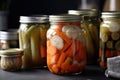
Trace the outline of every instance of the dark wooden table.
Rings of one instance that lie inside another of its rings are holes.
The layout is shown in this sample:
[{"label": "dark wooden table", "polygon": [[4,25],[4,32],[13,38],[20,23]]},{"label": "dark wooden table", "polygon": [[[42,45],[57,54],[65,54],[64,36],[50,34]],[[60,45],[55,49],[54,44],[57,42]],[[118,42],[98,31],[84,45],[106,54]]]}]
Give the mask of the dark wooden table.
[{"label": "dark wooden table", "polygon": [[3,71],[1,68],[0,71],[0,80],[115,80],[111,78],[107,78],[104,73],[104,70],[103,70],[97,66],[87,66],[85,70],[84,70],[82,74],[76,75],[57,75],[52,73],[47,69],[36,69],[26,70],[22,70],[15,72],[11,72]]}]

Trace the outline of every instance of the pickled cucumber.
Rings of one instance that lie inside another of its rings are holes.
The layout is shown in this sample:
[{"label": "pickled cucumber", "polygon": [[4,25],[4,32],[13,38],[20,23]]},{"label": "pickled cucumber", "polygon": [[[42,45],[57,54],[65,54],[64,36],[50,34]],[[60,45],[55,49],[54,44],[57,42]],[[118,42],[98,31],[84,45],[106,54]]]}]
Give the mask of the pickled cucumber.
[{"label": "pickled cucumber", "polygon": [[110,49],[114,48],[113,47],[113,41],[107,41],[106,43],[106,47]]},{"label": "pickled cucumber", "polygon": [[117,41],[115,44],[115,48],[116,50],[120,50],[120,41]]},{"label": "pickled cucumber", "polygon": [[108,41],[108,37],[109,38],[107,34],[103,33],[101,36],[101,40],[104,42]]},{"label": "pickled cucumber", "polygon": [[113,40],[118,40],[120,38],[120,34],[116,32],[112,32],[111,36]]},{"label": "pickled cucumber", "polygon": [[40,47],[39,49],[40,45],[40,36],[39,38],[40,34],[40,29],[37,28],[35,29],[31,32],[31,38],[30,36],[31,43],[30,41],[31,47],[31,52],[32,58],[32,62],[34,66],[35,68],[35,66],[39,66],[40,64]]}]

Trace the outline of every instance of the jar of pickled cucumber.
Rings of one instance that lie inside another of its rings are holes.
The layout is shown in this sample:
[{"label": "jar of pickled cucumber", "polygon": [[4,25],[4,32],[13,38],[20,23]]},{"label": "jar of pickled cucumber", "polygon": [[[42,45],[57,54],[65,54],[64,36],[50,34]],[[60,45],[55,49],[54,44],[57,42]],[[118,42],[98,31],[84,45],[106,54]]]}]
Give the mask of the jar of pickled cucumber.
[{"label": "jar of pickled cucumber", "polygon": [[49,27],[49,19],[47,15],[40,15],[36,16],[20,16],[20,23],[19,34],[19,38],[20,48],[24,49],[24,55],[22,59],[23,59],[23,64],[22,68],[26,69],[29,68],[35,68],[46,67],[46,33]]},{"label": "jar of pickled cucumber", "polygon": [[120,12],[102,12],[102,20],[103,20],[100,25],[100,44],[99,53],[100,63],[99,63],[101,68],[102,68],[106,69],[107,67],[107,63],[106,65],[107,59],[107,58],[115,56],[120,55]]},{"label": "jar of pickled cucumber", "polygon": [[85,31],[86,35],[86,36],[85,39],[86,37],[86,41],[87,55],[87,64],[90,65],[98,65],[99,51],[99,35],[100,21],[99,12],[95,9],[86,9],[82,10],[83,9],[79,10],[69,10],[68,13],[71,14],[82,16],[82,22],[81,20],[82,25],[82,29]]},{"label": "jar of pickled cucumber", "polygon": [[77,74],[81,73],[84,69],[86,65],[86,53],[85,40],[83,31],[81,29],[80,17],[75,15],[64,15],[60,14],[62,15],[50,15],[49,19],[50,21],[50,27],[47,32],[47,64],[48,68],[52,73],[59,74]]}]

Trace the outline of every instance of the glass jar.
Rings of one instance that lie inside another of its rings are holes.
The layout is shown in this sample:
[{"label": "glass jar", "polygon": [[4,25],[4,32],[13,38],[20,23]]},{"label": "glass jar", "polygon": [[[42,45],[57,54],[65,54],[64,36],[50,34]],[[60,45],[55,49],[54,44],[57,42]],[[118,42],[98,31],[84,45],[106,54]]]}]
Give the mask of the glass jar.
[{"label": "glass jar", "polygon": [[23,68],[26,69],[31,68],[35,68],[46,67],[46,33],[49,27],[49,23],[48,16],[46,15],[39,15],[37,16],[20,16],[20,21],[19,36],[20,48],[24,49],[23,64]]},{"label": "glass jar", "polygon": [[11,30],[1,31],[0,32],[0,50],[3,50],[11,48],[19,48],[19,41],[18,30],[16,29],[9,29]]},{"label": "glass jar", "polygon": [[85,31],[86,35],[86,42],[87,56],[87,64],[90,65],[94,65],[98,64],[99,52],[99,36],[100,22],[99,12],[95,9],[86,9],[82,10],[83,9],[79,10],[69,10],[68,13],[71,14],[82,16],[82,22],[81,20],[82,25],[82,29]]},{"label": "glass jar", "polygon": [[103,12],[102,15],[102,20],[103,20],[100,25],[100,44],[99,53],[100,63],[99,63],[101,68],[106,69],[107,67],[107,63],[106,65],[107,61],[107,58],[115,56],[120,55],[120,12]]},{"label": "glass jar", "polygon": [[60,14],[62,15],[50,15],[49,20],[51,25],[47,32],[47,64],[49,69],[52,73],[59,74],[74,74],[81,73],[85,67],[86,65],[86,51],[84,35],[83,31],[81,29],[80,17],[75,15],[64,15]]},{"label": "glass jar", "polygon": [[14,48],[10,48],[12,49],[2,50],[0,52],[1,60],[0,65],[3,70],[8,71],[15,71],[20,70],[22,66],[22,62],[23,50],[22,49]]}]

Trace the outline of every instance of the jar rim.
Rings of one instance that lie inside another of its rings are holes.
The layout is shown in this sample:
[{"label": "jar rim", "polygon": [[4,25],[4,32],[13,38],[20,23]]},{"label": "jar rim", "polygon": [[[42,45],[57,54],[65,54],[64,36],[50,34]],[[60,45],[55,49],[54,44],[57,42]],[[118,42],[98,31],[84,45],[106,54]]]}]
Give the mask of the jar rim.
[{"label": "jar rim", "polygon": [[30,16],[20,16],[20,18],[19,22],[24,23],[44,23],[49,22],[49,16],[47,15],[32,15]]},{"label": "jar rim", "polygon": [[9,48],[11,49],[4,50],[0,50],[0,56],[20,56],[21,55],[22,57],[24,50],[23,49],[15,48]]},{"label": "jar rim", "polygon": [[18,29],[11,29],[9,30],[4,30],[0,31],[0,39],[3,40],[18,40]]},{"label": "jar rim", "polygon": [[65,14],[60,14],[58,15],[50,15],[49,17],[49,21],[52,22],[66,22],[79,21],[81,20],[81,17],[77,15]]},{"label": "jar rim", "polygon": [[95,9],[80,9],[76,10],[68,10],[68,14],[73,14],[81,16],[99,16],[98,11]]},{"label": "jar rim", "polygon": [[102,11],[102,16],[100,17],[105,18],[113,18],[115,17],[118,18],[116,17],[120,18],[120,11],[104,11],[103,13]]}]

